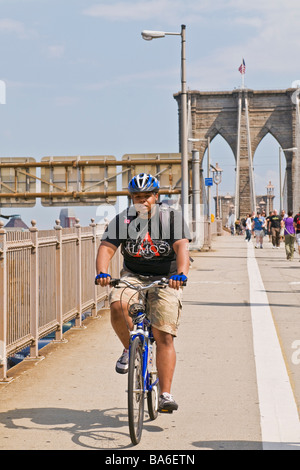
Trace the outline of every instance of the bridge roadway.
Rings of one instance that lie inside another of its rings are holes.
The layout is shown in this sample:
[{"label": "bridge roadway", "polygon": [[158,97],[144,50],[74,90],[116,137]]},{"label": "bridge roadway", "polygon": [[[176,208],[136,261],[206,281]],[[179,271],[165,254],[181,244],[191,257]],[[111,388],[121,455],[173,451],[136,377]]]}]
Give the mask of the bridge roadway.
[{"label": "bridge roadway", "polygon": [[[115,374],[114,367],[122,349],[111,328],[108,312],[99,318],[87,320],[85,329],[66,332],[67,343],[51,344],[40,350],[46,359],[38,362],[24,362],[10,371],[14,381],[0,387],[0,450],[83,450],[102,449],[135,451],[140,450],[221,450],[300,449],[299,417],[300,393],[300,266],[298,252],[291,263],[285,259],[284,247],[274,251],[266,237],[264,250],[255,250],[252,242],[248,244],[242,237],[225,235],[214,240],[212,252],[193,253],[194,261],[184,293],[183,312],[179,335],[176,340],[177,364],[172,392],[179,404],[179,410],[170,415],[160,415],[156,421],[150,421],[146,415],[142,440],[138,446],[132,447],[128,432],[126,401],[126,376]],[[260,318],[266,317],[266,324],[257,327],[255,320],[257,313]],[[255,285],[260,271],[262,284]]]}]

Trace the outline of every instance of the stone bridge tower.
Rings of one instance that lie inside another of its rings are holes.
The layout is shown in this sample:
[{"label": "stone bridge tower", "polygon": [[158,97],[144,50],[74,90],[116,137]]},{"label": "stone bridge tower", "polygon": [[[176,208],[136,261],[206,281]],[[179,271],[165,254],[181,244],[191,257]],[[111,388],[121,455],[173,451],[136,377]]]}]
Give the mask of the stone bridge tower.
[{"label": "stone bridge tower", "polygon": [[[208,145],[219,133],[231,147],[236,163],[235,209],[237,217],[242,217],[251,211],[255,210],[255,188],[253,174],[253,156],[261,140],[269,133],[277,140],[279,146],[283,149],[297,148],[299,150],[284,151],[286,159],[287,207],[295,212],[299,210],[300,204],[300,118],[299,101],[300,89],[275,90],[271,91],[258,91],[240,88],[229,92],[211,92],[189,91],[188,96],[191,136],[195,139],[202,139],[193,146],[199,151],[201,163]],[[173,96],[178,104],[180,114],[180,92]],[[274,167],[278,169],[278,157],[274,154]]]}]

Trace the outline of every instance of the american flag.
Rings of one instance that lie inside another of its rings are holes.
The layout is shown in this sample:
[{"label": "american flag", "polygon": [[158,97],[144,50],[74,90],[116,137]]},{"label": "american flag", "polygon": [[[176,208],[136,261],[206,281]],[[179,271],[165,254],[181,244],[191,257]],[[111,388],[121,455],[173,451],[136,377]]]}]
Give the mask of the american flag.
[{"label": "american flag", "polygon": [[245,74],[246,68],[245,62],[243,58],[242,63],[239,68],[240,69],[238,69],[241,74]]}]

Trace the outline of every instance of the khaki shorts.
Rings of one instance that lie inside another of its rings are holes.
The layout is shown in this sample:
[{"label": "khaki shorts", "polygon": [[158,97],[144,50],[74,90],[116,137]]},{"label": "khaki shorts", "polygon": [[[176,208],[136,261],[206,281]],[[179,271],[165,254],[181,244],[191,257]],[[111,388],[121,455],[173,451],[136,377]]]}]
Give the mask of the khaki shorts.
[{"label": "khaki shorts", "polygon": [[[155,287],[148,291],[148,295],[147,308],[152,326],[161,331],[177,336],[177,331],[179,326],[182,307],[182,287],[178,290],[169,287],[163,288]],[[135,290],[126,287],[112,288],[109,298],[110,306],[113,302],[120,301],[130,304],[129,305],[138,301],[138,295]],[[121,273],[122,278],[133,284],[147,284],[150,282],[142,279],[135,275],[123,270]]]}]

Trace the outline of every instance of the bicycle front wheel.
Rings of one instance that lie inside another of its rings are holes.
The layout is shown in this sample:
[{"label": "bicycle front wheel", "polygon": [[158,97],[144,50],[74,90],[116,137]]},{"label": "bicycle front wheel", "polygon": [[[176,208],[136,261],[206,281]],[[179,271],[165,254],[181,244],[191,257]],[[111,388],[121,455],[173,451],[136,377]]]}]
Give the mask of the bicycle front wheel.
[{"label": "bicycle front wheel", "polygon": [[130,351],[130,355],[128,377],[128,410],[129,428],[131,440],[134,445],[138,444],[141,438],[143,426],[144,410],[144,390],[143,367],[143,351],[142,344],[138,336],[132,342]]}]

